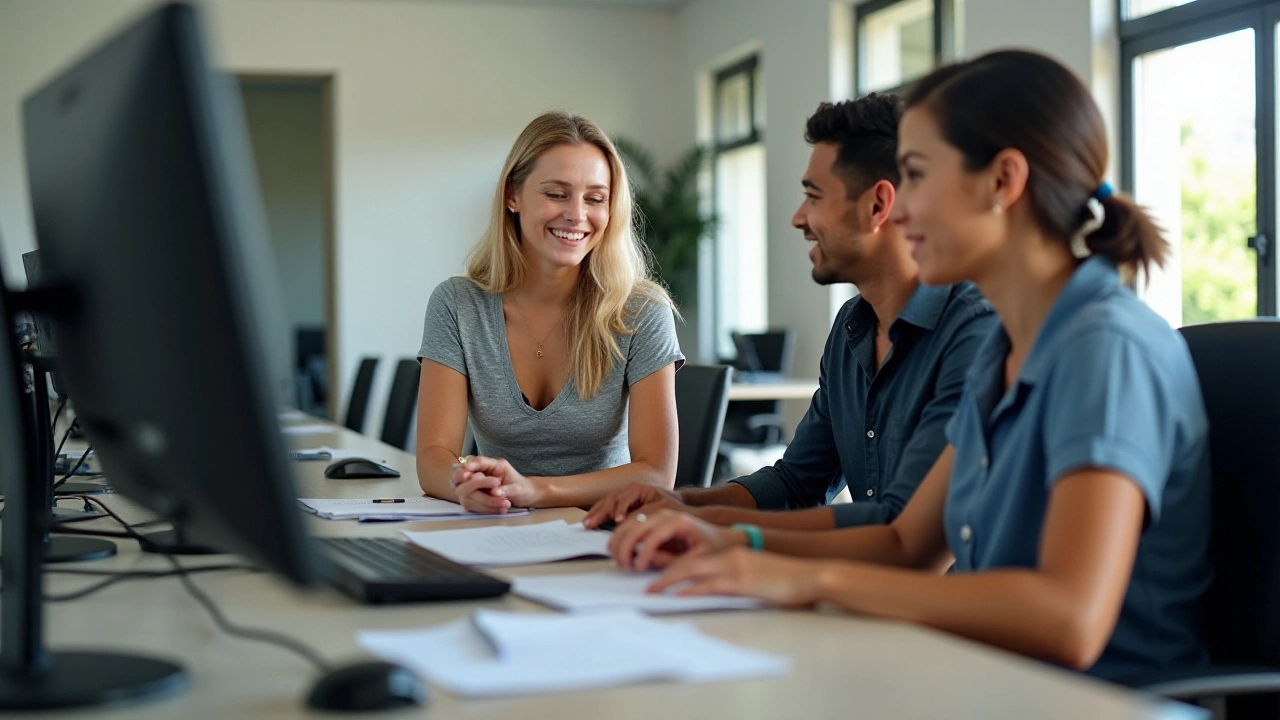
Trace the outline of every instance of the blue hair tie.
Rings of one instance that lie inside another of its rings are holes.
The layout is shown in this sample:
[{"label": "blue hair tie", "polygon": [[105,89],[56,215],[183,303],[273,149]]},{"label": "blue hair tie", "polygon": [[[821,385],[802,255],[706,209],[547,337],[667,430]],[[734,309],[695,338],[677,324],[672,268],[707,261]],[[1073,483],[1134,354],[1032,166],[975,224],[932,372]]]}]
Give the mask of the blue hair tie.
[{"label": "blue hair tie", "polygon": [[1099,187],[1092,195],[1093,198],[1101,202],[1115,193],[1114,187],[1110,183],[1103,181]]}]

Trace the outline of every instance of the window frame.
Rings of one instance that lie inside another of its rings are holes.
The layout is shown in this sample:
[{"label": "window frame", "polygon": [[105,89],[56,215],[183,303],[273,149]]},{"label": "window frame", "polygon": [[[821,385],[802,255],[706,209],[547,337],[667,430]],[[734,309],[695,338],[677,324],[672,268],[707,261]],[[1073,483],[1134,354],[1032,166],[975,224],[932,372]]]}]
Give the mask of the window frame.
[{"label": "window frame", "polygon": [[[861,97],[872,92],[902,95],[918,78],[913,78],[896,86],[884,88],[870,88],[863,86],[859,68],[863,62],[864,44],[861,40],[863,26],[869,16],[892,7],[913,0],[867,0],[855,6],[853,30],[854,85],[855,97]],[[955,4],[954,0],[932,0],[933,20],[933,60],[931,70],[939,67],[956,56],[955,27],[956,29]]]},{"label": "window frame", "polygon": [[[763,142],[763,130],[757,120],[756,113],[757,96],[756,75],[760,67],[760,53],[754,53],[715,72],[713,78],[712,115],[713,156],[759,142]],[[746,135],[728,142],[722,142],[720,137],[721,121],[723,109],[720,102],[722,86],[739,76],[745,76],[748,88],[748,111],[750,132]]]},{"label": "window frame", "polygon": [[[1132,196],[1136,186],[1136,132],[1134,73],[1136,60],[1144,54],[1189,44],[1245,29],[1255,30],[1255,106],[1256,184],[1256,235],[1248,241],[1256,251],[1257,278],[1257,316],[1273,316],[1277,314],[1276,244],[1277,240],[1276,153],[1276,45],[1277,25],[1280,21],[1280,0],[1198,0],[1130,20],[1124,19],[1129,0],[1121,0],[1117,7],[1120,48],[1121,133],[1122,159],[1120,171],[1121,188]],[[1264,240],[1259,246],[1254,244],[1259,237]]]}]

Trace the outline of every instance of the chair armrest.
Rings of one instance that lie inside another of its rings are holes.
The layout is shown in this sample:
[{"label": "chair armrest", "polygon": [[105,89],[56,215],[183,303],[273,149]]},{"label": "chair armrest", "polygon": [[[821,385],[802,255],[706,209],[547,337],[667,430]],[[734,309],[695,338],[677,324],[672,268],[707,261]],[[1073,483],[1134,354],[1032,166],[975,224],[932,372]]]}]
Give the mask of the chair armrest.
[{"label": "chair armrest", "polygon": [[1121,684],[1172,699],[1185,700],[1209,697],[1255,694],[1280,693],[1280,669],[1263,666],[1211,666],[1207,667],[1147,674],[1120,679]]}]

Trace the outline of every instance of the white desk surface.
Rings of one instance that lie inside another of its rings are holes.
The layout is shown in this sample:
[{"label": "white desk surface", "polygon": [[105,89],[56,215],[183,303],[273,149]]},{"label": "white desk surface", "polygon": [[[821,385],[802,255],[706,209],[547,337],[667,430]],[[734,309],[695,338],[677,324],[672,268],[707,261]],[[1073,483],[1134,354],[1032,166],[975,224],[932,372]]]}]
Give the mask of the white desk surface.
[{"label": "white desk surface", "polygon": [[[710,613],[692,617],[701,629],[723,639],[793,658],[793,671],[781,677],[709,684],[655,683],[596,691],[465,702],[433,687],[426,707],[383,714],[389,717],[496,719],[602,717],[635,720],[659,718],[1006,718],[1023,720],[1203,717],[1197,710],[1140,696],[1101,682],[925,628],[851,616],[833,611],[767,611]],[[95,649],[151,653],[179,661],[189,670],[190,687],[176,696],[126,705],[42,714],[8,714],[7,718],[96,717],[144,720],[155,718],[209,719],[327,717],[307,710],[301,701],[317,673],[306,661],[280,648],[222,634],[175,578],[125,581],[82,600],[46,605],[46,638],[52,649]],[[459,618],[480,607],[549,612],[546,608],[512,596],[485,601],[362,607],[331,589],[302,593],[269,574],[228,572],[192,576],[235,624],[273,629],[305,640],[332,661],[354,660],[361,656],[353,636],[358,629],[420,628]],[[300,495],[322,497],[383,497],[417,492],[413,456],[337,427],[327,435],[288,439],[296,447],[330,446],[364,449],[403,472],[399,480],[326,480],[322,475],[325,462],[296,462]],[[392,535],[405,528],[425,530],[474,525],[479,521],[371,524],[308,518],[309,528],[321,535]],[[118,557],[74,566],[98,569],[165,568],[163,559],[141,553],[131,541],[120,540]],[[568,562],[498,571],[506,575],[593,570],[607,566],[606,560]],[[538,510],[527,517],[495,521],[516,524],[580,518],[580,509]],[[48,574],[45,592],[66,592],[91,584],[96,578]],[[147,516],[119,496],[108,495],[105,501],[135,522]],[[185,558],[187,566],[228,561],[224,556]],[[111,521],[97,520],[79,526],[109,528]]]},{"label": "white desk surface", "polygon": [[748,382],[730,382],[729,395],[729,400],[810,400],[819,387],[817,379],[798,379],[779,382],[760,383]]}]

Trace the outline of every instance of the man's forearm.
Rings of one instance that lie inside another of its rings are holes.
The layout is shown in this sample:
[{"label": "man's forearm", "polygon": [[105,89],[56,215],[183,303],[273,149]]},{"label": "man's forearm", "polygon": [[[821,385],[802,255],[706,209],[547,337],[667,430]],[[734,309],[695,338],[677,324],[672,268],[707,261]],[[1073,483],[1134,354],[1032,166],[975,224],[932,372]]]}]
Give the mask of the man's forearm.
[{"label": "man's forearm", "polygon": [[679,492],[682,502],[693,507],[716,506],[727,506],[738,508],[755,510],[758,506],[754,496],[742,484],[730,482],[713,488],[696,488],[684,489]]},{"label": "man's forearm", "polygon": [[764,528],[809,531],[830,530],[835,528],[834,512],[830,506],[788,511],[770,511],[722,506],[694,508],[693,513],[702,520],[718,525],[727,526],[737,523],[750,523]]}]

